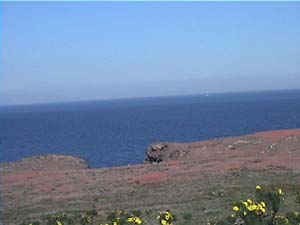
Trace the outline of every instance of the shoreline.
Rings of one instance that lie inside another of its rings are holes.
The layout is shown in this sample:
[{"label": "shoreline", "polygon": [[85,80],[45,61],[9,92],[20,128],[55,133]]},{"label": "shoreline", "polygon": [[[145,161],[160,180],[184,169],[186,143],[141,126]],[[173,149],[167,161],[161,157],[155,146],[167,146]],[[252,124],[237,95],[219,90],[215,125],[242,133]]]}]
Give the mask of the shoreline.
[{"label": "shoreline", "polygon": [[[74,155],[54,154],[48,154],[44,155],[37,155],[29,157],[25,157],[19,160],[7,162],[0,162],[0,173],[3,169],[3,168],[11,165],[29,162],[34,164],[34,161],[45,160],[53,160],[54,162],[58,160],[66,160],[71,162],[72,161],[79,166],[78,170],[82,167],[85,167],[85,169],[102,169],[125,168],[134,166],[145,165],[145,157],[144,159],[144,163],[140,163],[127,165],[123,165],[108,167],[92,167],[88,164],[87,160],[84,159],[79,156]],[[231,136],[219,137],[205,140],[189,142],[160,142],[149,144],[148,148],[154,145],[161,144],[165,144],[173,146],[174,145],[193,145],[195,144],[216,141],[223,141],[228,139],[239,138],[256,135],[268,136],[272,136],[274,137],[288,135],[286,136],[292,135],[296,133],[300,133],[300,128],[294,128],[292,129],[286,129],[272,130],[262,131],[236,136]],[[145,155],[146,157],[147,152],[146,150]],[[63,169],[65,168],[60,168]]]}]

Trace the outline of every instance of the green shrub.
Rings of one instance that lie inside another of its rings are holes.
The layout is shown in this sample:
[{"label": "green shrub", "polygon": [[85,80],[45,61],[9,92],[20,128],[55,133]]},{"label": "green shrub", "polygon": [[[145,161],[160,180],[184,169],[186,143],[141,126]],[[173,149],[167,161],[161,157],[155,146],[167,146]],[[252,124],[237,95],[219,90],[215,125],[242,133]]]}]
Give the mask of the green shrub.
[{"label": "green shrub", "polygon": [[290,225],[299,225],[300,223],[300,213],[298,212],[288,212],[287,214],[286,212],[286,217],[288,220]]},{"label": "green shrub", "polygon": [[88,211],[87,210],[86,215],[93,216],[97,216],[97,214],[98,214],[96,209],[93,209]]},{"label": "green shrub", "polygon": [[[233,210],[232,219],[242,224],[247,225],[277,225],[288,224],[288,219],[284,217],[278,216],[277,215],[283,201],[283,192],[281,188],[274,190],[266,190],[261,187],[262,186],[256,185],[255,199],[251,199],[243,200],[234,204],[232,210]],[[220,223],[226,224],[225,220],[229,222],[228,218]]]},{"label": "green shrub", "polygon": [[46,218],[46,225],[64,225],[65,220],[66,222],[67,216],[65,213],[61,213],[63,214],[51,215]]},{"label": "green shrub", "polygon": [[139,210],[133,210],[129,212],[131,213],[131,214],[138,217],[142,216],[142,212]]},{"label": "green shrub", "polygon": [[174,214],[172,214],[168,209],[167,211],[159,213],[159,215],[157,217],[158,221],[160,225],[172,225],[172,222],[176,220],[174,216]]},{"label": "green shrub", "polygon": [[[234,203],[232,208],[233,212],[232,215],[217,222],[208,219],[206,225],[231,225],[235,224],[252,225],[300,225],[300,212],[287,212],[284,216],[280,215],[281,209],[284,202],[283,196],[284,196],[282,189],[265,189],[258,185],[254,194],[254,198],[245,199]],[[42,223],[36,221],[23,223],[19,225],[38,225],[42,224],[49,225],[79,225],[77,224],[86,225],[99,225],[99,218],[95,218],[98,214],[96,208],[83,213],[79,211],[75,213],[72,211],[71,216],[67,216],[65,213],[50,215],[41,219]],[[139,210],[131,210],[129,213],[123,210],[116,210],[108,214],[105,225],[141,225],[148,224],[141,217],[143,213]],[[158,221],[158,225],[172,225],[176,220],[176,215],[167,210],[160,213],[157,217]],[[192,213],[184,213],[182,216],[185,225],[194,222]],[[298,190],[292,198],[293,198],[300,208],[300,193]],[[150,217],[152,213],[151,208],[144,211],[146,215]],[[214,194],[218,192],[210,192]],[[104,221],[102,217],[100,221]],[[202,210],[206,209],[203,206]],[[220,197],[222,195],[216,195]]]},{"label": "green shrub", "polygon": [[130,212],[132,213],[128,213],[123,210],[117,210],[115,211],[114,211],[107,216],[107,220],[109,221],[108,225],[136,225],[140,225],[144,223],[144,222],[140,216],[142,214],[141,211],[137,210],[134,210]]},{"label": "green shrub", "polygon": [[300,191],[297,191],[295,195],[295,202],[298,203],[298,206],[300,210]]},{"label": "green shrub", "polygon": [[186,220],[191,220],[192,218],[192,214],[190,213],[186,213],[183,215],[183,219]]},{"label": "green shrub", "polygon": [[146,215],[150,215],[152,212],[152,210],[150,209],[146,209],[145,212]]},{"label": "green shrub", "polygon": [[30,222],[26,223],[24,222],[19,225],[40,225],[40,222],[38,221],[32,221],[34,222]]}]

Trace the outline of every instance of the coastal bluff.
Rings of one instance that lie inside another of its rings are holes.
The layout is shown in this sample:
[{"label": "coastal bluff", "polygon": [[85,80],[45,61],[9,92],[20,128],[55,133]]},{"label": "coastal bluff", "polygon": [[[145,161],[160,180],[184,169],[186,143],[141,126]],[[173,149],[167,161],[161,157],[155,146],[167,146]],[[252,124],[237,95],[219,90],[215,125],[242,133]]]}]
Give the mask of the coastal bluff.
[{"label": "coastal bluff", "polygon": [[145,163],[158,163],[176,161],[184,163],[202,162],[202,165],[209,161],[212,167],[214,166],[222,168],[222,171],[226,170],[247,168],[251,169],[260,168],[278,167],[297,168],[300,164],[299,158],[300,150],[300,129],[296,129],[292,130],[282,130],[262,132],[236,137],[217,138],[212,140],[187,143],[158,143],[152,144],[148,147],[146,152]]},{"label": "coastal bluff", "polygon": [[0,170],[1,172],[10,173],[14,173],[28,171],[34,171],[57,170],[80,169],[86,169],[88,168],[88,164],[82,159],[77,157],[72,156],[58,155],[53,154],[53,155],[38,156],[34,157],[25,158],[19,161],[10,163],[4,163],[0,164]]},{"label": "coastal bluff", "polygon": [[96,209],[100,215],[105,212],[117,209],[152,209],[157,211],[170,208],[175,212],[180,214],[182,209],[189,209],[191,213],[201,218],[208,214],[217,210],[225,210],[228,203],[226,198],[216,200],[221,192],[222,196],[242,194],[255,184],[267,185],[279,185],[286,189],[300,189],[300,129],[261,132],[237,137],[216,138],[211,140],[188,143],[154,143],[147,148],[145,154],[145,162],[137,165],[108,168],[90,168],[84,160],[72,156],[50,155],[27,158],[17,162],[0,164],[1,196],[3,224],[12,225],[19,224],[25,219],[39,219],[41,215],[65,211]]},{"label": "coastal bluff", "polygon": [[[237,155],[241,158],[249,158],[259,155],[259,161],[264,161],[265,166],[280,166],[281,162],[287,167],[292,166],[293,159],[286,165],[286,155],[294,156],[298,154],[300,150],[300,129],[293,130],[282,130],[262,132],[236,137],[216,138],[211,140],[187,143],[167,143],[169,142],[156,143],[149,145],[146,150],[144,163],[147,164],[169,162],[178,163],[180,160],[182,164],[193,161],[205,161],[212,157],[217,161],[219,157],[225,159],[233,155]],[[7,163],[0,163],[0,172],[5,173],[14,173],[28,171],[66,170],[77,169],[90,169],[89,165],[82,159],[78,157],[67,155],[58,155],[53,154],[49,155],[38,156],[25,158],[19,161]],[[242,162],[240,159],[235,162]],[[274,156],[277,160],[272,160]],[[268,160],[272,164],[267,164]],[[255,164],[258,164],[257,159]],[[298,162],[296,158],[292,157]]]}]

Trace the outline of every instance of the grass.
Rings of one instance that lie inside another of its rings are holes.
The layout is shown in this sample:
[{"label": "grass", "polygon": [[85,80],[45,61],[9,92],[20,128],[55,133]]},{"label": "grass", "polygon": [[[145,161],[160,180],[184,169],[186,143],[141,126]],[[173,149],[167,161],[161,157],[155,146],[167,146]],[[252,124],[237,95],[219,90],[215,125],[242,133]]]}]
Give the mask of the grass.
[{"label": "grass", "polygon": [[[192,224],[190,225],[206,224],[207,220],[218,221],[231,214],[233,202],[237,202],[242,199],[253,198],[253,189],[258,184],[268,188],[282,187],[285,191],[285,207],[281,209],[281,213],[284,214],[289,211],[293,211],[300,210],[299,203],[295,202],[296,194],[300,189],[300,171],[289,171],[273,169],[269,170],[242,170],[219,176],[210,176],[210,174],[197,174],[192,180],[178,180],[174,179],[167,182],[154,184],[132,184],[129,192],[127,187],[121,183],[117,185],[105,186],[101,180],[95,183],[94,191],[88,192],[85,196],[65,201],[51,201],[44,198],[38,202],[24,201],[22,207],[11,210],[6,210],[3,215],[5,224],[14,224],[18,225],[23,222],[42,221],[49,215],[65,212],[68,216],[70,223],[79,224],[79,218],[85,213],[91,210],[96,210],[98,215],[93,215],[93,223],[98,225],[104,222],[108,213],[116,209],[123,209],[129,212],[139,213],[146,220],[149,225],[157,225],[157,213],[168,209],[178,216],[177,220],[174,225]],[[26,194],[21,197],[33,199],[34,195],[29,188]],[[193,215],[190,217],[185,214]],[[102,191],[105,187],[106,191]]]},{"label": "grass", "polygon": [[[76,224],[81,225],[98,224],[123,225],[138,224],[136,223],[126,223],[126,219],[134,216],[142,219],[142,224],[157,224],[166,225],[161,222],[156,220],[157,213],[155,208],[151,209],[147,208],[133,209],[127,212],[124,210],[118,210],[111,212],[107,212],[104,214],[98,214],[97,210],[94,208],[86,211],[75,210],[64,213],[60,213],[43,216],[38,220],[28,220],[20,224],[23,225],[38,225],[42,224],[51,225],[74,225]],[[213,202],[219,206],[214,208],[208,205],[207,208],[202,206],[201,212],[203,216],[199,217],[195,216],[195,212],[198,210],[199,206],[196,202],[192,202],[189,206],[190,211],[181,210],[174,207],[175,210],[183,216],[177,218],[172,212],[175,222],[166,224],[167,225],[174,224],[197,224],[226,225],[231,223],[223,219],[232,213],[232,204],[235,202],[239,202],[243,199],[255,199],[255,193],[249,192],[246,187],[246,190],[239,189],[229,192],[225,195],[215,194],[211,195],[209,191],[206,195],[210,197],[206,201]],[[294,225],[300,219],[300,215],[297,219],[294,215],[297,210],[300,211],[299,195],[299,185],[289,185],[288,188],[289,192],[284,193],[284,207],[280,207],[278,215],[288,215],[291,221],[290,223],[286,223],[284,216],[276,219],[279,221],[275,225],[281,225],[282,223]],[[245,225],[259,224],[258,222],[249,222]],[[265,188],[274,189],[275,185],[270,185]],[[165,213],[161,213],[161,218],[165,217]],[[224,189],[219,193],[224,193]],[[265,225],[265,222],[260,224]],[[296,220],[292,223],[294,218]],[[117,223],[113,224],[115,220]]]}]

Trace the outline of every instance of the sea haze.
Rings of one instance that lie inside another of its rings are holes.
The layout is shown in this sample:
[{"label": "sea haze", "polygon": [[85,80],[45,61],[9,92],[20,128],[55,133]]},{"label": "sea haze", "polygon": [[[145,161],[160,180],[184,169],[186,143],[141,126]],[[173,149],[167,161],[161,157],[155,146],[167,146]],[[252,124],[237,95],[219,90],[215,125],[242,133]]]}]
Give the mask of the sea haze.
[{"label": "sea haze", "polygon": [[18,106],[6,106],[0,107],[0,141],[1,155],[0,162],[7,162],[19,160],[26,157],[49,154],[62,154],[78,156],[86,160],[91,167],[108,167],[139,163],[143,162],[146,148],[150,144],[156,142],[187,142],[203,140],[219,137],[235,136],[267,130],[296,128],[300,128],[300,89],[291,91],[282,91],[243,93],[217,94],[185,96],[129,99],[71,103]]}]

